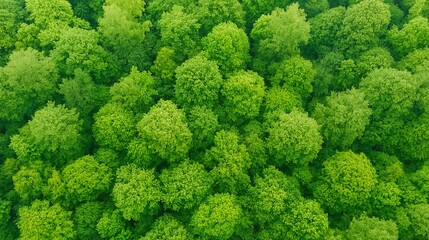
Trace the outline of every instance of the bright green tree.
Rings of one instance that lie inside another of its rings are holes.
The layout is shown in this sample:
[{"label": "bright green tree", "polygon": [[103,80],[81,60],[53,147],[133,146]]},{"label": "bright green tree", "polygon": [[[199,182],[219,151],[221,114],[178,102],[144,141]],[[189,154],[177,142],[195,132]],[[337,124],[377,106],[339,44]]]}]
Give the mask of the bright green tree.
[{"label": "bright green tree", "polygon": [[83,139],[81,134],[82,126],[82,121],[79,117],[79,115],[74,109],[70,110],[61,105],[56,105],[50,101],[45,107],[37,111],[29,122],[18,130],[20,132],[12,137],[10,146],[15,152],[18,158],[26,161],[37,160],[41,159],[49,163],[60,166],[67,162],[80,156],[84,152]]},{"label": "bright green tree", "polygon": [[414,51],[418,49],[429,47],[429,23],[427,18],[420,16],[412,19],[403,26],[401,30],[396,27],[394,27],[389,31],[388,38],[394,49],[396,54],[401,57]]},{"label": "bright green tree", "polygon": [[157,219],[153,225],[151,230],[143,237],[139,240],[150,240],[154,239],[165,240],[173,239],[178,240],[184,240],[193,239],[192,235],[190,235],[183,224],[170,215],[163,215]]},{"label": "bright green tree", "polygon": [[52,58],[55,61],[62,76],[72,76],[78,68],[91,75],[98,82],[104,82],[106,77],[106,73],[108,70],[108,63],[106,62],[107,54],[103,48],[99,45],[99,35],[96,31],[77,28],[70,28],[62,33],[59,39],[51,53]]},{"label": "bright green tree", "polygon": [[219,92],[222,82],[222,77],[216,62],[208,60],[207,58],[201,55],[198,55],[186,61],[176,69],[176,77],[175,94],[178,104],[188,109],[194,106],[206,106],[210,108],[215,107],[218,103]]},{"label": "bright green tree", "polygon": [[322,141],[323,143],[322,137],[319,131],[320,128],[316,121],[305,114],[295,110],[288,114],[282,113],[278,116],[278,120],[272,122],[268,129],[267,147],[270,154],[273,158],[271,159],[276,166],[283,166],[287,164],[305,165],[314,160],[321,149]]},{"label": "bright green tree", "polygon": [[66,211],[57,204],[51,205],[46,201],[35,200],[30,206],[24,206],[20,208],[18,212],[19,216],[17,223],[17,225],[20,231],[20,239],[74,239],[76,235],[74,228],[74,225],[71,219],[71,212]]},{"label": "bright green tree", "polygon": [[135,164],[121,166],[117,171],[115,184],[113,188],[112,195],[116,206],[122,213],[123,217],[127,220],[138,220],[145,216],[155,215],[160,208],[160,203],[162,196],[159,180],[155,178],[155,174],[154,170],[139,169]]},{"label": "bright green tree", "polygon": [[382,220],[374,217],[370,217],[363,215],[359,218],[354,218],[350,225],[349,229],[346,232],[346,238],[352,240],[362,240],[366,239],[371,240],[380,240],[378,239],[393,240],[398,239],[399,235],[398,234],[398,230],[396,225],[394,221],[388,220]]},{"label": "bright green tree", "polygon": [[329,158],[324,162],[321,177],[321,182],[315,185],[315,188],[313,189],[315,198],[330,212],[334,213],[346,211],[351,211],[364,205],[371,195],[371,192],[376,185],[377,181],[377,175],[375,170],[368,158],[363,153],[357,154],[350,151],[345,152],[338,152]]},{"label": "bright green tree", "polygon": [[161,19],[156,23],[161,35],[160,41],[162,45],[167,47],[171,47],[175,52],[174,58],[180,62],[182,62],[187,58],[191,57],[197,53],[200,38],[199,34],[200,24],[198,20],[194,14],[189,14],[185,12],[184,7],[180,6],[174,5],[170,11],[165,12],[161,15]]},{"label": "bright green tree", "polygon": [[76,235],[77,239],[101,239],[98,233],[96,228],[98,223],[102,216],[104,209],[104,205],[100,202],[87,202],[77,206],[74,213],[73,220],[75,224],[76,231]]},{"label": "bright green tree", "polygon": [[277,69],[275,74],[270,80],[272,85],[277,86],[281,86],[287,90],[292,92],[304,99],[308,98],[313,90],[312,83],[315,76],[315,72],[312,65],[311,61],[305,59],[300,56],[296,56],[285,60],[281,63]]},{"label": "bright green tree", "polygon": [[300,53],[299,46],[308,42],[310,31],[310,24],[306,20],[306,16],[303,10],[299,8],[299,4],[295,3],[288,6],[286,10],[277,8],[268,15],[263,15],[255,22],[250,35],[255,42],[257,56],[264,60],[281,59],[285,57],[296,55]]},{"label": "bright green tree", "polygon": [[364,0],[349,7],[346,13],[339,32],[338,33],[338,40],[336,43],[337,48],[344,52],[348,56],[355,56],[359,53],[379,45],[380,39],[386,32],[391,16],[389,9],[389,6],[382,1],[376,0]]},{"label": "bright green tree", "polygon": [[263,78],[259,76],[256,72],[250,71],[240,71],[233,75],[225,82],[221,91],[223,98],[223,114],[231,123],[240,124],[246,121],[254,118],[259,115],[259,110],[263,101],[265,93],[265,87]]},{"label": "bright green tree", "polygon": [[161,159],[171,163],[176,163],[185,159],[191,146],[192,140],[192,134],[189,130],[185,115],[183,111],[177,108],[173,102],[169,101],[160,100],[157,104],[152,107],[148,113],[144,115],[140,122],[137,123],[137,129],[139,134],[137,142],[146,146],[148,152],[152,157]]},{"label": "bright green tree", "polygon": [[112,175],[109,168],[106,165],[98,163],[93,156],[87,155],[66,166],[62,171],[62,178],[66,191],[66,200],[72,203],[92,201],[97,199],[100,194],[108,192],[112,179]]},{"label": "bright green tree", "polygon": [[197,16],[198,20],[201,24],[201,35],[205,36],[217,25],[223,22],[231,22],[240,27],[244,27],[244,14],[242,6],[239,0],[221,0],[217,1],[203,0],[198,0],[198,2],[193,13]]},{"label": "bright green tree", "polygon": [[117,103],[119,105],[135,114],[147,112],[154,103],[154,98],[158,92],[154,89],[155,87],[154,80],[150,73],[143,71],[144,72],[139,72],[136,67],[132,67],[129,75],[122,78],[110,88],[111,102]]},{"label": "bright green tree", "polygon": [[154,77],[155,86],[160,98],[166,99],[172,99],[174,95],[175,71],[178,65],[175,60],[175,50],[169,47],[162,47],[158,52],[156,58],[153,63],[150,69]]},{"label": "bright green tree", "polygon": [[125,110],[122,106],[113,103],[109,103],[104,106],[94,115],[93,134],[97,144],[102,147],[106,147],[111,148],[115,150],[124,150],[127,148],[128,144],[136,134],[135,121],[134,117],[132,112]]},{"label": "bright green tree", "polygon": [[44,180],[42,175],[36,169],[30,168],[23,166],[12,178],[15,191],[16,191],[21,199],[25,202],[30,202],[40,197],[42,193],[42,189],[44,185]]},{"label": "bright green tree", "polygon": [[369,123],[369,119],[371,114],[371,110],[368,105],[368,101],[366,101],[363,92],[356,89],[352,89],[347,91],[337,93],[333,92],[330,96],[326,98],[326,104],[317,104],[313,116],[321,126],[321,132],[325,140],[325,145],[344,150],[351,146],[355,139],[361,137],[366,127]]},{"label": "bright green tree", "polygon": [[20,121],[31,116],[34,111],[51,99],[56,89],[56,85],[58,81],[58,74],[55,64],[51,58],[47,58],[41,53],[33,49],[14,51],[11,55],[8,64],[4,67],[0,69],[0,100],[2,103],[0,110],[0,120],[7,121]]},{"label": "bright green tree", "polygon": [[236,71],[245,69],[247,63],[250,59],[249,51],[250,47],[248,38],[244,30],[240,29],[233,22],[229,22],[225,23],[221,23],[215,26],[212,30],[206,37],[202,39],[202,48],[207,54],[209,59],[216,61],[223,76],[227,76]]},{"label": "bright green tree", "polygon": [[243,211],[234,195],[226,194],[216,194],[209,197],[205,203],[201,204],[197,211],[193,214],[190,224],[191,232],[195,235],[202,238],[219,239],[228,239],[233,236],[243,217]]},{"label": "bright green tree", "polygon": [[207,168],[211,169],[210,173],[214,181],[214,190],[221,192],[226,192],[234,194],[245,191],[250,183],[250,179],[247,173],[250,166],[250,159],[244,144],[240,144],[238,135],[236,133],[222,130],[215,135],[215,145],[210,149],[206,151],[203,161]]},{"label": "bright green tree", "polygon": [[192,108],[189,112],[187,116],[189,128],[192,134],[192,145],[193,153],[196,152],[196,154],[201,151],[202,151],[212,145],[214,141],[215,134],[219,128],[218,117],[213,111],[205,107],[196,106]]},{"label": "bright green tree", "polygon": [[198,163],[193,163],[189,161],[185,161],[173,168],[168,168],[162,171],[160,178],[163,194],[162,200],[164,203],[164,209],[171,209],[175,211],[192,210],[199,206],[202,201],[209,195],[211,187],[211,181],[208,173],[204,168],[204,166]]}]

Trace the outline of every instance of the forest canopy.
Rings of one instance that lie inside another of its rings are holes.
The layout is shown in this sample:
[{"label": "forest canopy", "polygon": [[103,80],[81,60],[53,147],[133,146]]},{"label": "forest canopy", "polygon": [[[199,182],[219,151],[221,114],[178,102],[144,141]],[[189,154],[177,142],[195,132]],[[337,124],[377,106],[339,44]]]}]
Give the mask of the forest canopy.
[{"label": "forest canopy", "polygon": [[429,1],[421,0],[145,0],[0,0],[0,239],[220,239],[284,239],[311,240],[402,239],[406,240],[429,239]]}]

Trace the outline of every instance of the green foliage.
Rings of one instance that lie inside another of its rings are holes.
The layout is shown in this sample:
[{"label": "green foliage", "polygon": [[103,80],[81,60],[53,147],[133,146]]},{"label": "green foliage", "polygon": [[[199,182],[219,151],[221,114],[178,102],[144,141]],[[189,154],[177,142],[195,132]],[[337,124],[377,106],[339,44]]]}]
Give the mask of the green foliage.
[{"label": "green foliage", "polygon": [[207,168],[211,169],[210,173],[214,180],[214,187],[216,191],[222,192],[226,192],[235,194],[247,189],[250,182],[250,177],[246,174],[250,166],[250,162],[249,155],[246,149],[245,145],[239,143],[239,138],[237,134],[233,132],[229,132],[222,130],[215,135],[215,145],[210,149],[206,151],[203,161]]},{"label": "green foliage", "polygon": [[138,220],[147,215],[155,215],[158,211],[160,207],[160,203],[162,196],[160,189],[160,183],[155,177],[154,170],[139,169],[136,165],[132,164],[130,165],[126,165],[119,168],[116,174],[116,181],[112,191],[112,195],[116,206],[122,213],[125,220]]},{"label": "green foliage", "polygon": [[259,115],[259,111],[265,94],[265,87],[263,79],[256,72],[248,71],[240,71],[233,75],[225,82],[221,91],[223,97],[224,113],[225,116],[230,122],[239,124],[252,119]]},{"label": "green foliage", "polygon": [[209,195],[211,186],[211,181],[208,173],[205,171],[204,166],[198,163],[191,163],[190,161],[186,161],[173,168],[163,170],[159,178],[162,184],[163,196],[162,200],[164,203],[164,208],[176,211],[188,210],[192,210],[195,208]]},{"label": "green foliage", "polygon": [[381,220],[377,218],[373,217],[367,217],[366,215],[362,215],[359,219],[354,218],[350,225],[350,226],[346,233],[347,239],[360,240],[368,239],[369,240],[380,240],[378,239],[393,240],[398,239],[398,230],[396,224],[392,221]]},{"label": "green foliage", "polygon": [[350,151],[345,152],[338,152],[324,162],[321,178],[321,183],[315,186],[314,193],[316,199],[331,212],[351,211],[363,205],[370,195],[377,182],[377,177],[376,172],[367,157],[363,154],[357,154]]},{"label": "green foliage", "polygon": [[93,135],[95,139],[97,144],[103,147],[107,147],[116,150],[124,150],[128,147],[128,143],[136,134],[135,121],[131,112],[123,109],[123,107],[117,104],[112,103],[108,103],[99,110],[94,116],[95,121],[93,125]]},{"label": "green foliage", "polygon": [[292,210],[285,215],[282,220],[288,229],[287,234],[283,237],[290,239],[306,239],[311,240],[322,239],[326,239],[329,227],[327,214],[323,212],[323,210],[317,202],[312,200],[306,200],[297,203],[292,209]]},{"label": "green foliage", "polygon": [[271,165],[263,170],[262,176],[255,179],[255,184],[248,190],[248,197],[250,202],[248,206],[252,211],[257,224],[265,228],[269,228],[272,223],[279,220],[280,217],[288,211],[293,204],[300,200],[301,194],[296,184],[282,172]]},{"label": "green foliage", "polygon": [[287,164],[306,165],[315,159],[321,147],[323,141],[319,131],[319,126],[316,121],[305,114],[298,111],[293,111],[289,114],[281,113],[276,121],[272,122],[268,129],[267,147],[270,154],[273,158],[272,161],[277,166],[283,166]]},{"label": "green foliage", "polygon": [[62,165],[67,161],[76,158],[82,154],[83,150],[83,140],[81,135],[82,125],[82,120],[79,119],[79,115],[74,109],[70,110],[61,105],[56,105],[50,101],[45,107],[37,111],[28,123],[19,129],[19,134],[14,135],[11,139],[10,147],[14,150],[18,158],[26,161],[37,160],[43,160],[58,166]]},{"label": "green foliage", "polygon": [[61,34],[60,39],[56,42],[54,50],[51,52],[51,56],[57,64],[61,74],[67,76],[73,75],[78,68],[95,77],[96,80],[102,81],[108,66],[105,60],[107,56],[107,54],[102,47],[98,45],[99,39],[99,34],[93,30],[87,30],[76,28],[70,28],[69,30],[65,31]]},{"label": "green foliage", "polygon": [[19,25],[20,17],[22,10],[20,5],[17,1],[11,0],[2,0],[0,3],[0,51],[6,49],[10,49],[15,45],[16,39],[16,33],[18,29]]},{"label": "green foliage", "polygon": [[247,63],[250,59],[249,51],[250,47],[248,38],[244,30],[240,29],[233,22],[228,22],[226,23],[221,23],[215,26],[212,30],[206,37],[202,39],[202,45],[203,49],[207,54],[209,59],[216,61],[223,76],[227,76],[236,71],[245,69]]},{"label": "green foliage", "polygon": [[109,96],[108,95],[108,88],[101,85],[95,84],[89,74],[79,69],[74,72],[74,77],[69,79],[67,78],[63,79],[61,84],[59,86],[59,93],[63,95],[64,97],[65,106],[70,109],[75,108],[84,119],[92,115],[92,113],[103,105]]},{"label": "green foliage", "polygon": [[71,212],[66,211],[59,206],[58,204],[50,205],[48,201],[35,200],[30,206],[24,206],[19,209],[19,216],[17,225],[20,230],[20,239],[74,239],[76,235],[73,222],[71,220]]},{"label": "green foliage", "polygon": [[394,64],[394,60],[390,53],[386,48],[376,47],[365,52],[360,55],[356,62],[356,65],[361,75],[365,77],[369,74],[374,70],[381,68],[390,68]]},{"label": "green foliage", "polygon": [[67,200],[73,203],[90,201],[95,200],[100,194],[108,191],[112,177],[110,170],[106,165],[98,163],[93,156],[88,155],[78,159],[64,168],[62,172],[62,178],[67,194],[66,196]]},{"label": "green foliage", "polygon": [[346,91],[337,93],[333,92],[326,100],[326,104],[317,104],[313,116],[321,126],[321,132],[325,140],[325,145],[344,150],[351,146],[355,139],[361,137],[366,127],[369,123],[369,118],[371,114],[371,110],[368,105],[368,101],[364,100],[364,95],[360,90],[353,89]]},{"label": "green foliage", "polygon": [[276,86],[280,86],[288,90],[305,99],[310,95],[313,89],[312,84],[315,74],[312,63],[310,61],[303,58],[299,56],[295,56],[285,60],[281,63],[271,80],[272,85]]},{"label": "green foliage", "polygon": [[75,224],[76,230],[76,235],[77,239],[100,239],[96,228],[99,221],[102,216],[104,207],[102,203],[98,202],[87,202],[77,206],[73,219]]},{"label": "green foliage", "polygon": [[218,117],[213,111],[205,107],[196,106],[192,108],[187,116],[189,126],[189,130],[191,131],[193,139],[192,138],[193,144],[192,143],[193,149],[200,150],[205,149],[213,144],[214,140],[215,134],[219,128]]},{"label": "green foliage", "polygon": [[184,225],[177,220],[173,217],[169,215],[163,215],[155,221],[153,225],[151,230],[142,238],[139,240],[150,240],[154,239],[165,240],[173,239],[178,240],[184,240],[193,239],[191,235],[187,231]]},{"label": "green foliage", "polygon": [[398,219],[401,239],[425,239],[429,237],[429,231],[427,227],[429,223],[429,204],[425,203],[420,204],[412,205],[406,208],[403,218],[406,219]]},{"label": "green foliage", "polygon": [[178,65],[174,60],[175,54],[174,49],[167,47],[162,47],[159,51],[151,67],[151,71],[154,76],[154,82],[160,98],[171,99],[174,95],[175,71]]},{"label": "green foliage", "polygon": [[37,170],[31,168],[23,167],[13,176],[13,179],[14,188],[17,193],[21,199],[25,202],[30,202],[36,199],[41,196],[42,192],[42,188],[44,184],[43,179],[41,175]]},{"label": "green foliage", "polygon": [[389,32],[388,38],[394,49],[396,54],[400,56],[404,56],[418,49],[422,48],[429,47],[429,23],[427,18],[421,17],[420,16],[410,20],[409,22],[405,24],[401,30],[398,30],[398,28],[392,28]]},{"label": "green foliage", "polygon": [[189,130],[185,115],[183,111],[177,108],[173,102],[169,101],[160,100],[157,104],[152,107],[148,113],[144,115],[140,122],[137,123],[137,128],[139,135],[138,141],[144,144],[151,155],[172,163],[181,161],[186,157],[191,146],[192,140],[192,134]]},{"label": "green foliage", "polygon": [[299,54],[299,46],[308,42],[310,31],[310,24],[306,20],[306,16],[303,10],[299,8],[299,4],[295,3],[287,7],[286,11],[282,9],[277,8],[268,15],[262,15],[255,23],[251,32],[250,36],[256,43],[256,53],[263,59],[273,59],[296,55]]},{"label": "green foliage", "polygon": [[104,212],[102,216],[98,222],[96,226],[98,234],[103,238],[118,239],[126,239],[130,237],[131,233],[127,228],[126,230],[126,225],[125,221],[122,217],[121,211],[117,210],[113,210],[115,211],[110,211]]},{"label": "green foliage", "polygon": [[146,72],[139,72],[136,67],[132,67],[129,75],[122,78],[110,88],[111,102],[116,103],[121,106],[125,109],[129,110],[135,113],[143,113],[148,111],[150,107],[154,104],[154,98],[158,92],[154,89],[155,87],[154,80],[150,73]]},{"label": "green foliage", "polygon": [[417,99],[417,94],[418,82],[411,78],[411,74],[405,71],[401,71],[394,69],[376,69],[361,81],[359,88],[365,95],[365,99],[369,102],[369,105],[372,110],[371,123],[366,129],[364,136],[365,143],[373,145],[378,144],[384,147],[385,150],[395,151],[402,136],[398,136],[398,130],[404,125],[405,119],[410,113]]},{"label": "green foliage", "polygon": [[2,106],[0,109],[0,120],[7,121],[21,121],[25,118],[27,118],[38,108],[52,98],[55,92],[58,79],[57,70],[54,63],[51,58],[47,58],[41,53],[33,49],[14,51],[11,55],[8,64],[4,67],[0,69],[0,99]]},{"label": "green foliage", "polygon": [[176,69],[176,76],[175,95],[178,103],[185,108],[188,109],[194,106],[206,106],[210,108],[215,107],[218,103],[218,98],[219,92],[222,82],[222,77],[216,64],[216,62],[208,60],[207,58],[201,55],[198,55],[186,61]]},{"label": "green foliage", "polygon": [[386,32],[391,17],[389,9],[389,6],[382,1],[376,0],[364,0],[349,7],[346,12],[339,32],[338,33],[338,39],[336,47],[342,51],[348,56],[355,56],[359,53],[367,50],[373,47],[378,46],[380,37]]},{"label": "green foliage", "polygon": [[171,47],[176,53],[174,58],[179,60],[180,62],[184,61],[187,57],[191,57],[197,53],[199,38],[200,40],[199,31],[201,25],[198,21],[196,16],[192,14],[189,14],[184,11],[184,7],[180,6],[174,5],[170,11],[166,12],[161,15],[161,19],[157,22],[157,26],[160,31],[161,37],[160,41],[163,46]]},{"label": "green foliage", "polygon": [[233,236],[243,217],[243,212],[234,195],[226,194],[216,194],[209,197],[205,203],[201,204],[197,211],[193,214],[190,224],[191,232],[196,235],[203,238],[218,239],[228,239]]},{"label": "green foliage", "polygon": [[201,24],[201,35],[205,36],[208,33],[217,25],[224,22],[231,22],[241,28],[244,26],[244,13],[240,1],[236,0],[220,0],[216,1],[206,0],[198,0],[198,2],[193,13],[197,16],[198,20]]}]

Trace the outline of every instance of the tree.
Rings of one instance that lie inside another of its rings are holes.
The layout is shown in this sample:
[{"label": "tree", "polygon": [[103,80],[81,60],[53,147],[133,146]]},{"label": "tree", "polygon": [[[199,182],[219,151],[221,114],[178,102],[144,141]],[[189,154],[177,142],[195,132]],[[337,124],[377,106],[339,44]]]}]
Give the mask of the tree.
[{"label": "tree", "polygon": [[163,215],[155,221],[153,225],[151,230],[142,238],[139,240],[150,240],[155,239],[166,240],[170,239],[183,240],[194,239],[188,232],[183,224],[170,215]]},{"label": "tree", "polygon": [[374,217],[369,217],[363,214],[359,219],[355,218],[353,220],[350,224],[350,226],[346,233],[347,239],[365,240],[363,239],[374,240],[380,239],[393,240],[398,239],[399,236],[397,227],[394,221],[388,220],[389,221],[379,219]]},{"label": "tree", "polygon": [[192,153],[196,153],[201,152],[211,146],[214,142],[215,134],[219,128],[218,117],[214,112],[206,107],[202,106],[203,107],[197,106],[192,108],[189,112],[187,116],[189,126],[189,130],[191,131],[193,137],[192,140],[192,149],[193,149]]},{"label": "tree", "polygon": [[160,100],[157,104],[152,107],[148,113],[144,115],[142,119],[137,124],[137,128],[139,135],[137,141],[146,146],[149,154],[151,154],[152,158],[157,158],[172,163],[177,163],[185,159],[191,146],[192,140],[192,134],[189,130],[185,115],[183,111],[177,108],[173,102],[169,101]]},{"label": "tree", "polygon": [[224,111],[223,113],[227,120],[238,125],[259,115],[259,111],[265,94],[265,87],[263,78],[259,76],[256,72],[250,71],[240,71],[233,75],[225,82],[221,91],[223,98]]},{"label": "tree", "polygon": [[311,26],[311,32],[309,42],[310,46],[319,54],[324,54],[333,48],[336,41],[333,41],[333,38],[336,38],[337,34],[340,30],[342,26],[342,23],[346,13],[346,8],[342,6],[331,8],[309,19]]},{"label": "tree", "polygon": [[150,69],[154,77],[155,86],[159,94],[159,97],[165,99],[165,100],[172,99],[174,95],[175,71],[178,65],[174,60],[175,56],[175,50],[169,47],[163,47],[159,50],[154,62]]},{"label": "tree", "polygon": [[271,165],[263,170],[261,176],[256,176],[254,186],[250,187],[248,194],[248,198],[250,202],[248,205],[252,212],[256,225],[263,229],[269,229],[272,224],[277,221],[287,212],[291,210],[290,208],[297,202],[301,200],[301,194],[297,185],[292,179],[288,177],[282,172]]},{"label": "tree", "polygon": [[[24,14],[24,10],[17,1],[11,0],[2,0],[0,3],[0,52],[6,55],[0,59],[0,63],[7,61],[6,56],[8,52],[14,47],[16,40],[16,34],[19,27],[19,22],[23,19],[21,19]],[[0,64],[2,66],[5,64]]]},{"label": "tree", "polygon": [[120,239],[127,239],[131,238],[131,230],[127,229],[125,220],[122,216],[122,214],[120,210],[116,209],[117,210],[109,210],[104,212],[98,222],[96,226],[98,234],[103,238]]},{"label": "tree", "polygon": [[139,72],[136,67],[132,67],[129,75],[122,78],[110,88],[111,102],[116,103],[126,109],[135,114],[141,114],[148,111],[150,107],[154,104],[154,98],[157,94],[153,77],[147,71]]},{"label": "tree", "polygon": [[268,89],[268,90],[265,96],[264,112],[265,124],[269,126],[272,121],[275,121],[278,116],[282,113],[289,113],[295,110],[303,110],[302,104],[302,98],[294,93],[283,88],[278,86],[276,86]]},{"label": "tree", "polygon": [[328,216],[321,207],[318,202],[311,200],[303,200],[305,201],[300,201],[295,204],[291,211],[286,213],[282,220],[288,230],[284,237],[290,239],[306,239],[310,240],[314,239],[325,239],[328,234],[329,224],[328,220]]},{"label": "tree", "polygon": [[73,218],[75,225],[76,231],[76,235],[77,239],[100,239],[96,229],[97,224],[103,213],[103,204],[99,202],[86,202],[76,207],[76,209]]},{"label": "tree", "polygon": [[315,185],[313,190],[315,198],[319,202],[332,213],[336,213],[346,211],[352,211],[360,207],[369,199],[371,192],[376,185],[377,181],[376,171],[369,160],[363,153],[359,154],[353,153],[351,150],[346,152],[338,152],[329,158],[324,162],[321,177],[321,182]]},{"label": "tree", "polygon": [[189,109],[194,106],[206,106],[209,108],[215,107],[218,103],[219,92],[222,82],[222,77],[216,62],[208,60],[207,58],[201,55],[198,55],[186,61],[176,69],[176,77],[175,94],[178,104],[182,106],[186,109]]},{"label": "tree", "polygon": [[50,101],[45,107],[37,111],[29,122],[20,129],[18,134],[12,136],[10,146],[15,152],[19,159],[27,161],[39,160],[41,159],[56,166],[60,166],[71,159],[75,159],[81,155],[84,151],[83,140],[81,133],[82,127],[82,121],[75,109],[70,110],[61,105],[56,105]]},{"label": "tree", "polygon": [[28,118],[37,109],[51,99],[56,89],[56,85],[58,81],[58,74],[54,63],[51,58],[47,58],[41,53],[33,49],[14,51],[11,55],[8,64],[4,67],[0,69],[0,100],[2,104],[0,111],[0,119],[7,122],[14,121],[21,121],[25,118]]},{"label": "tree", "polygon": [[41,175],[36,169],[30,168],[23,166],[12,178],[15,191],[16,191],[23,202],[27,202],[29,203],[36,199],[40,197],[42,193],[42,189],[44,185],[44,180]]},{"label": "tree", "polygon": [[201,204],[197,211],[193,214],[190,224],[191,232],[198,237],[214,239],[228,239],[233,236],[243,217],[243,212],[234,195],[226,194],[216,194],[209,197],[205,203]]},{"label": "tree", "polygon": [[275,75],[270,79],[273,86],[280,86],[289,91],[294,93],[298,96],[301,96],[302,99],[307,99],[313,90],[312,83],[315,76],[315,72],[313,66],[311,62],[299,56],[295,56],[290,58],[283,61],[277,69]]},{"label": "tree", "polygon": [[57,204],[51,206],[48,201],[35,200],[30,206],[24,206],[20,208],[18,212],[19,214],[17,225],[20,231],[20,239],[70,239],[74,239],[76,234],[73,223],[71,220],[71,212],[66,211]]},{"label": "tree", "polygon": [[137,133],[135,126],[135,120],[133,117],[133,113],[127,110],[124,110],[123,107],[117,104],[108,103],[104,106],[94,115],[93,134],[97,144],[103,147],[111,148],[119,151],[127,149],[128,144]]},{"label": "tree", "polygon": [[193,163],[189,161],[185,161],[175,167],[163,170],[159,178],[160,179],[163,192],[163,196],[162,200],[164,203],[164,208],[176,211],[192,210],[199,206],[202,201],[209,195],[211,188],[211,180],[209,174],[205,171],[204,166],[198,163]]},{"label": "tree", "polygon": [[250,35],[256,44],[256,52],[261,59],[272,61],[272,59],[282,59],[285,57],[291,56],[299,54],[299,45],[307,43],[309,38],[310,30],[310,26],[308,22],[306,22],[306,17],[304,11],[299,8],[299,4],[295,3],[288,6],[286,10],[277,8],[268,15],[263,15],[255,22]]},{"label": "tree", "polygon": [[218,1],[202,0],[198,0],[198,2],[193,13],[197,16],[198,20],[201,24],[201,35],[204,36],[206,35],[217,25],[224,22],[231,22],[241,28],[244,26],[244,13],[240,1],[236,0],[222,0]]},{"label": "tree", "polygon": [[99,40],[99,35],[96,31],[77,28],[70,28],[62,33],[59,39],[55,44],[55,48],[51,52],[51,56],[56,63],[60,72],[61,76],[72,76],[78,68],[79,69],[89,74],[98,82],[103,82],[107,80],[107,71],[108,63],[106,62],[107,54],[103,48],[98,44]]},{"label": "tree", "polygon": [[285,7],[293,1],[289,1],[268,0],[264,1],[252,0],[241,0],[245,14],[246,26],[247,30],[251,30],[251,27],[260,16],[264,14],[268,14],[274,10],[276,8],[287,8]]},{"label": "tree", "polygon": [[374,70],[381,68],[390,68],[394,64],[394,60],[390,53],[386,48],[377,47],[372,49],[371,49],[361,54],[358,58],[356,62],[356,67],[357,67],[359,71],[361,76],[365,77],[369,74]]},{"label": "tree", "polygon": [[369,119],[371,114],[371,110],[368,105],[368,101],[365,100],[363,92],[362,91],[354,89],[337,93],[333,92],[326,100],[326,104],[317,104],[313,114],[313,116],[321,126],[321,132],[325,140],[325,144],[341,150],[346,150],[351,146],[355,139],[360,138],[363,134],[365,128],[369,123]]},{"label": "tree", "polygon": [[78,68],[74,73],[74,78],[64,78],[59,86],[59,93],[63,95],[64,101],[65,106],[70,109],[74,108],[78,111],[80,116],[85,120],[92,119],[93,113],[106,103],[109,96],[108,93],[108,88],[102,85],[98,85],[94,83],[90,75]]},{"label": "tree", "polygon": [[148,216],[155,215],[158,211],[160,207],[160,203],[162,196],[159,180],[155,178],[154,170],[139,169],[135,164],[131,164],[120,167],[117,171],[115,184],[113,188],[112,195],[116,206],[122,213],[125,220],[138,220],[144,216]]},{"label": "tree", "polygon": [[231,22],[217,24],[206,37],[201,40],[202,48],[207,54],[209,59],[216,61],[223,76],[228,76],[236,71],[245,69],[247,63],[250,59],[249,51],[250,47],[248,38],[244,30],[240,29],[233,22]]},{"label": "tree", "polygon": [[237,134],[233,132],[229,132],[222,130],[215,135],[215,144],[211,149],[207,150],[203,159],[203,162],[206,167],[211,170],[210,173],[214,181],[214,187],[215,191],[236,194],[245,191],[250,183],[250,179],[247,173],[251,163],[245,145],[239,143],[239,138]]},{"label": "tree", "polygon": [[161,19],[157,22],[157,26],[160,31],[161,37],[160,41],[163,46],[167,47],[171,47],[176,53],[174,57],[179,62],[183,62],[187,58],[194,56],[198,51],[198,45],[200,38],[199,34],[200,24],[198,20],[194,14],[189,14],[184,11],[184,7],[180,6],[174,5],[170,11],[165,12],[161,15]]},{"label": "tree", "polygon": [[429,33],[429,23],[427,18],[421,17],[420,16],[412,19],[407,23],[403,27],[400,31],[396,26],[390,30],[388,34],[388,41],[392,44],[396,54],[400,57],[404,56],[418,49],[429,47],[429,39],[428,41]]},{"label": "tree", "polygon": [[306,165],[315,159],[321,147],[323,141],[319,131],[319,126],[316,121],[305,114],[294,110],[290,114],[281,113],[276,121],[272,122],[267,131],[268,132],[267,145],[268,150],[273,159],[272,159],[276,166],[283,166],[287,164]]},{"label": "tree", "polygon": [[370,123],[367,127],[364,134],[363,140],[366,144],[382,146],[385,151],[393,153],[397,151],[397,147],[402,137],[397,130],[402,128],[414,105],[417,100],[417,91],[419,83],[413,78],[409,72],[392,69],[376,69],[360,82],[359,89],[365,94],[365,98],[369,103],[372,112]]},{"label": "tree", "polygon": [[[127,12],[132,10],[128,9],[129,6],[135,6],[130,4],[134,1],[130,1],[128,4],[124,2],[118,3],[106,4],[103,8],[104,12],[103,16],[98,21],[99,24],[98,31],[101,35],[102,44],[104,48],[112,53],[114,61],[120,69],[129,69],[131,66],[131,54],[140,47],[151,25],[150,21],[146,21],[142,23],[138,22],[135,17],[142,14],[140,13]],[[137,11],[138,8],[134,9]]]},{"label": "tree", "polygon": [[339,49],[348,56],[355,56],[359,53],[367,50],[378,45],[380,40],[379,39],[386,31],[391,17],[389,9],[389,6],[382,1],[376,0],[364,0],[349,7],[346,12],[339,32],[338,33],[338,40],[336,46]]},{"label": "tree", "polygon": [[98,163],[93,156],[88,155],[78,159],[64,168],[62,172],[62,178],[66,191],[66,199],[73,204],[80,202],[86,202],[96,200],[100,194],[105,193],[109,190],[112,177],[110,170],[106,165]]},{"label": "tree", "polygon": [[426,227],[429,222],[429,204],[425,203],[421,203],[419,204],[414,204],[409,206],[403,210],[403,212],[398,213],[398,217],[397,221],[401,239],[424,239],[429,237],[429,231],[427,227]]}]

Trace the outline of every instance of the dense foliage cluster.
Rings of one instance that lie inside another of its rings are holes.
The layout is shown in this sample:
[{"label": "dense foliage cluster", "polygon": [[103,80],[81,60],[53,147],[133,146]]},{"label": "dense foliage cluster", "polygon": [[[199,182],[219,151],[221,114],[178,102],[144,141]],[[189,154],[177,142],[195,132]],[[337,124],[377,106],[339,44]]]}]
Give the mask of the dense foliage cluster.
[{"label": "dense foliage cluster", "polygon": [[429,239],[429,1],[415,0],[91,0],[0,0],[0,239],[262,239],[322,240],[329,239]]}]

